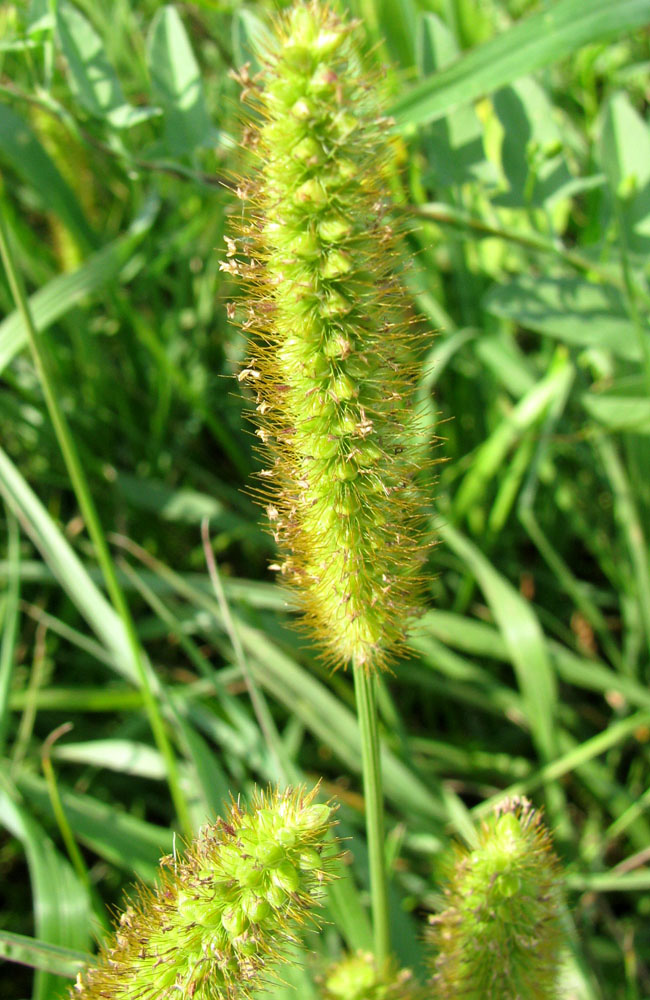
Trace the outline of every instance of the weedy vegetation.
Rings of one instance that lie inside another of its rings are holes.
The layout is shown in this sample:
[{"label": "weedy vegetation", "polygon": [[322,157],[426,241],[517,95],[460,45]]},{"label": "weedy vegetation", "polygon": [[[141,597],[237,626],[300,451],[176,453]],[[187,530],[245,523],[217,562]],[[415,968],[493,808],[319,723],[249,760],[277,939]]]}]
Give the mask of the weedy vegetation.
[{"label": "weedy vegetation", "polygon": [[0,879],[0,995],[8,1000],[290,997],[336,1000],[550,1000],[640,1000],[650,993],[649,895],[650,439],[649,0],[338,0],[329,4],[208,0],[167,6],[149,0],[30,0],[0,10],[0,522]]}]

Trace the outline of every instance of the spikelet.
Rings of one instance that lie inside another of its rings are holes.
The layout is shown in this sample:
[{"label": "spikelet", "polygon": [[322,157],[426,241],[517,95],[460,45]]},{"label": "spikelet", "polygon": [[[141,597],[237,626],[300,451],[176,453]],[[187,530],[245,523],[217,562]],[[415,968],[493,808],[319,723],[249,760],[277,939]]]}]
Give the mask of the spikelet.
[{"label": "spikelet", "polygon": [[391,961],[380,967],[371,953],[359,952],[345,956],[329,968],[324,978],[321,994],[323,1000],[424,1000],[424,990],[416,984],[411,971],[407,969],[398,969]]},{"label": "spikelet", "polygon": [[433,986],[434,996],[440,1000],[558,1000],[557,982],[562,938],[559,917],[561,893],[558,860],[553,852],[550,836],[537,811],[524,799],[507,803],[482,826],[477,847],[470,851],[458,847],[445,892],[447,907],[442,914],[433,919],[428,939],[435,952]]},{"label": "spikelet", "polygon": [[314,2],[296,5],[279,23],[278,40],[259,79],[242,78],[259,121],[245,132],[255,163],[250,180],[238,189],[247,203],[237,241],[229,239],[227,269],[244,277],[249,295],[247,318],[243,325],[250,335],[249,361],[240,375],[256,392],[258,433],[270,462],[261,489],[274,535],[283,553],[282,575],[297,588],[307,630],[320,642],[325,658],[335,666],[352,663],[371,669],[384,668],[405,639],[405,628],[420,604],[424,517],[413,478],[425,461],[412,410],[415,382],[413,333],[400,280],[400,255],[385,193],[387,166],[391,157],[388,121],[379,115],[379,82],[362,75],[354,39],[358,24],[342,21],[330,6]]},{"label": "spikelet", "polygon": [[264,973],[283,955],[294,936],[296,923],[302,921],[316,905],[326,882],[332,877],[333,844],[325,840],[332,823],[330,806],[312,803],[315,793],[299,789],[265,795],[259,794],[248,814],[234,804],[227,819],[203,829],[182,860],[164,858],[159,887],[153,892],[141,886],[136,897],[122,914],[113,938],[102,948],[96,966],[80,974],[70,996],[78,1000],[219,1000],[248,997],[264,981]]}]

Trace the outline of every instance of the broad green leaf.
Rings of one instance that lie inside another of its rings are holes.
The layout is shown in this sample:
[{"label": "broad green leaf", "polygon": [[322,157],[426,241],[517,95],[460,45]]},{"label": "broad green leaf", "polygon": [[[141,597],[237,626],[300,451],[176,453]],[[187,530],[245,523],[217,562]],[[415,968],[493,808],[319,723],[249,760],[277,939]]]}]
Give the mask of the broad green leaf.
[{"label": "broad green leaf", "polygon": [[617,93],[608,100],[603,114],[600,141],[600,153],[603,166],[613,193],[621,202],[621,220],[625,229],[626,241],[630,251],[646,255],[650,249],[650,128],[634,108],[625,93]]},{"label": "broad green leaf", "polygon": [[[157,206],[156,201],[150,201],[136,219],[128,232],[92,255],[75,271],[58,276],[30,297],[29,304],[37,331],[43,331],[87,295],[97,290],[118,277],[155,217]],[[26,343],[27,337],[23,319],[18,311],[14,311],[0,323],[0,373]],[[3,110],[0,105],[0,121]]]},{"label": "broad green leaf", "polygon": [[390,112],[396,119],[398,129],[424,123],[441,117],[454,108],[497,90],[519,78],[569,55],[581,46],[600,41],[635,30],[650,22],[650,0],[589,0],[561,0],[552,4],[545,4],[543,8],[460,58],[447,69],[415,86],[395,102]]},{"label": "broad green leaf", "polygon": [[57,36],[67,63],[70,88],[80,102],[92,115],[109,119],[115,128],[128,128],[159,113],[157,109],[133,107],[125,101],[123,91],[114,69],[107,58],[103,41],[85,16],[67,0],[59,0],[56,9]]},{"label": "broad green leaf", "polygon": [[12,961],[62,977],[75,978],[78,972],[87,962],[89,958],[89,953],[73,950],[69,948],[51,944],[45,941],[0,929],[0,957],[8,961]]},{"label": "broad green leaf", "polygon": [[83,106],[94,115],[101,117],[125,103],[121,86],[113,68],[107,58],[102,40],[85,16],[67,0],[59,0],[57,7],[57,35],[68,66],[68,76],[71,89]]},{"label": "broad green leaf", "polygon": [[183,24],[174,6],[167,5],[158,10],[152,22],[147,43],[147,56],[154,97],[164,110],[166,146],[171,154],[178,155],[190,153],[200,146],[207,145],[214,140],[214,133],[207,111],[200,71]]},{"label": "broad green leaf", "polygon": [[[85,890],[67,860],[61,856],[43,829],[9,793],[4,784],[0,789],[0,824],[22,843],[28,863],[32,892],[36,936],[46,943],[89,952],[89,932],[91,916],[90,903]],[[53,1000],[61,986],[60,980],[47,972],[36,972],[34,984],[33,1000]]]},{"label": "broad green leaf", "polygon": [[[447,186],[463,183],[470,179],[481,179],[487,183],[497,180],[496,169],[486,158],[483,142],[483,128],[473,108],[469,106],[458,108],[443,119],[430,124],[423,139],[431,174],[436,184]],[[445,24],[435,14],[424,14],[420,19],[418,38],[418,62],[421,74],[426,75],[443,69],[458,56],[458,47],[455,39]]]},{"label": "broad green leaf", "polygon": [[508,191],[494,197],[494,203],[508,207],[550,204],[565,191],[572,178],[564,159],[559,153],[561,146],[561,134],[554,117],[553,107],[543,88],[532,78],[524,77],[511,85],[499,90],[493,100],[495,110],[503,128],[503,138],[501,150],[501,164],[508,183]]},{"label": "broad green leaf", "polygon": [[647,380],[642,376],[632,376],[625,379],[616,380],[600,392],[596,386],[591,392],[582,394],[581,400],[588,413],[611,431],[617,432],[624,431],[640,434],[650,434],[650,397],[647,390]]},{"label": "broad green leaf", "polygon": [[232,22],[232,35],[233,53],[236,66],[242,66],[247,63],[251,64],[250,73],[254,74],[261,69],[260,57],[264,58],[263,53],[273,50],[274,44],[273,36],[269,30],[268,24],[253,11],[244,6],[235,11]]},{"label": "broad green leaf", "polygon": [[129,504],[137,508],[153,512],[164,520],[200,524],[204,518],[208,518],[214,528],[221,530],[232,530],[250,525],[248,521],[229,510],[215,497],[189,489],[172,489],[159,481],[148,479],[140,479],[125,473],[118,473],[115,479],[116,486]]},{"label": "broad green leaf", "polygon": [[68,185],[26,121],[9,107],[0,103],[0,162],[8,163],[30,188],[43,210],[57,215],[84,248],[88,250],[97,248],[97,240],[86,220],[78,201]]},{"label": "broad green leaf", "polygon": [[579,278],[546,278],[539,276],[522,276],[503,285],[493,287],[482,300],[487,311],[516,323],[523,327],[558,339],[569,345],[607,349],[617,356],[629,361],[641,361],[641,351],[636,330],[628,317],[622,294],[611,286],[597,285]]}]

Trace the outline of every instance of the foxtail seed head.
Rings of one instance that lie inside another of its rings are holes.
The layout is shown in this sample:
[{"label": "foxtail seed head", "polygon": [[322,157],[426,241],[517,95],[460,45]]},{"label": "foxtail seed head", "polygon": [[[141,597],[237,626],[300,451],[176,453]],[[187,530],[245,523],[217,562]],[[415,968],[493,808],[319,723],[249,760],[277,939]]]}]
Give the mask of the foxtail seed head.
[{"label": "foxtail seed head", "polygon": [[559,911],[561,894],[558,861],[552,849],[551,839],[537,811],[525,799],[508,803],[482,825],[477,846],[471,850],[458,848],[445,891],[447,906],[443,913],[433,919],[428,939],[435,950],[433,985],[435,997],[441,1000],[556,1000],[561,942]]},{"label": "foxtail seed head", "polygon": [[81,973],[69,997],[79,1000],[227,1000],[251,997],[251,991],[260,986],[265,973],[282,955],[293,938],[296,923],[302,921],[318,902],[324,885],[332,876],[332,844],[325,841],[332,823],[330,806],[312,802],[316,791],[296,790],[258,795],[249,813],[233,805],[227,818],[203,829],[182,859],[163,858],[159,887],[154,892],[142,887],[121,916],[112,939],[102,948],[95,967]]},{"label": "foxtail seed head", "polygon": [[413,477],[423,467],[423,445],[413,419],[413,331],[399,279],[400,257],[385,195],[389,122],[379,114],[378,82],[362,75],[353,36],[358,25],[342,20],[329,5],[314,2],[297,4],[280,23],[276,48],[267,54],[262,78],[244,81],[259,122],[245,133],[255,162],[250,181],[238,188],[247,205],[246,219],[223,267],[244,277],[249,291],[248,316],[243,326],[251,335],[250,357],[239,379],[247,381],[257,396],[258,433],[270,462],[261,479],[271,528],[284,556],[280,568],[285,580],[297,587],[306,623],[333,664],[355,663],[370,668],[383,668],[404,639],[406,625],[419,606],[424,520]]},{"label": "foxtail seed head", "polygon": [[392,962],[387,962],[383,967],[378,965],[374,956],[370,953],[358,952],[346,956],[329,968],[325,976],[321,995],[324,1000],[424,1000],[424,991],[416,983],[410,970],[406,969],[397,969]]}]

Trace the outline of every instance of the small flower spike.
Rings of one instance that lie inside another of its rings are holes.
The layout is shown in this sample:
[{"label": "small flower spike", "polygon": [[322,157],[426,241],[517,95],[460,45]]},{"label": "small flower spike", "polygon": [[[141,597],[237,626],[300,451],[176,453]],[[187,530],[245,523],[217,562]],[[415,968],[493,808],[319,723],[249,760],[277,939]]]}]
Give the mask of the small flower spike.
[{"label": "small flower spike", "polygon": [[294,938],[296,927],[313,910],[332,875],[333,845],[325,840],[332,824],[331,807],[314,803],[315,790],[309,793],[299,789],[258,795],[249,813],[233,805],[227,818],[203,829],[181,860],[171,856],[162,860],[159,886],[153,891],[142,886],[121,916],[112,939],[102,948],[95,966],[81,973],[69,997],[79,1000],[225,1000],[250,997],[252,990],[258,988]]},{"label": "small flower spike", "polygon": [[558,1000],[558,976],[561,941],[560,918],[561,882],[557,858],[552,849],[551,839],[538,814],[525,799],[508,803],[482,826],[477,847],[472,850],[458,848],[445,892],[447,908],[433,920],[428,940],[435,951],[433,989],[436,1000]]},{"label": "small flower spike", "polygon": [[325,976],[321,993],[323,1000],[424,1000],[424,991],[416,983],[410,969],[397,969],[391,961],[383,967],[379,967],[373,955],[369,953],[359,952],[346,956],[329,968]]}]

